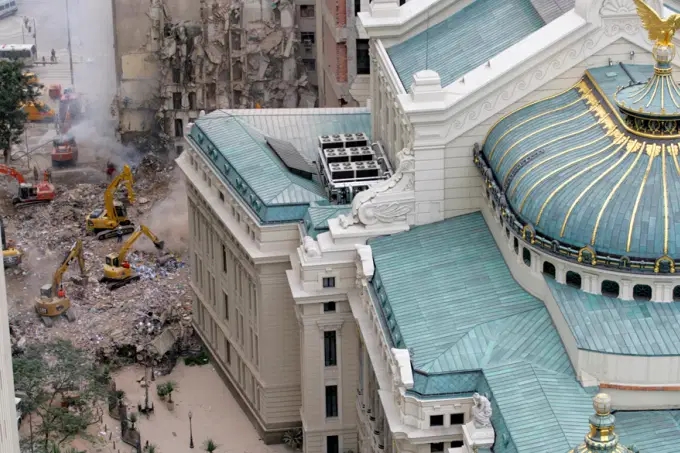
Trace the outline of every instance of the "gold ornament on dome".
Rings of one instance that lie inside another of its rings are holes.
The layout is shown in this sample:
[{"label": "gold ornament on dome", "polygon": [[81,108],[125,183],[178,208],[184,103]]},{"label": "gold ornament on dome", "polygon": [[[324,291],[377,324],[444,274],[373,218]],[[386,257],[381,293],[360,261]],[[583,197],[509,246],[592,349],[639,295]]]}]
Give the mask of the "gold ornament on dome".
[{"label": "gold ornament on dome", "polygon": [[633,0],[636,5],[638,14],[642,22],[643,26],[649,33],[649,38],[659,46],[672,46],[672,39],[677,29],[680,28],[680,14],[671,14],[667,19],[662,19],[653,8],[652,8],[642,0]]}]

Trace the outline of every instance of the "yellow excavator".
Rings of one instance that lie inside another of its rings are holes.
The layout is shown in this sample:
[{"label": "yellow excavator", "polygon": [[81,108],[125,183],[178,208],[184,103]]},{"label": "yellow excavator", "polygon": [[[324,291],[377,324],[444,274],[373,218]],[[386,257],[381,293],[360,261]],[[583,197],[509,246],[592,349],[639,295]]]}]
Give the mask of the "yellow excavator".
[{"label": "yellow excavator", "polygon": [[18,266],[21,262],[22,256],[22,252],[14,246],[12,242],[7,240],[6,238],[3,221],[0,218],[0,242],[2,250],[2,256],[5,269],[6,268]]},{"label": "yellow excavator", "polygon": [[75,321],[76,317],[69,298],[67,297],[63,287],[62,278],[72,261],[77,258],[82,278],[86,277],[85,264],[83,253],[83,246],[81,240],[77,240],[71,247],[69,251],[54,274],[52,282],[41,287],[40,292],[40,296],[35,305],[35,309],[47,327],[52,327],[53,323],[53,318],[63,315],[71,322]]},{"label": "yellow excavator", "polygon": [[118,234],[118,226],[123,235],[128,235],[134,231],[134,226],[127,216],[127,211],[123,203],[115,199],[115,195],[118,188],[121,183],[125,182],[127,191],[127,198],[130,203],[134,203],[135,199],[135,195],[133,189],[133,178],[131,170],[129,166],[125,165],[122,170],[112,181],[107,188],[104,195],[104,209],[100,208],[93,211],[86,217],[86,228],[88,232],[96,234],[97,239],[101,240],[113,238]]},{"label": "yellow excavator", "polygon": [[[164,248],[164,241],[162,241],[144,225],[140,225],[139,229],[132,234],[123,245],[118,253],[112,253],[107,255],[105,259],[104,270],[104,274],[100,281],[102,283],[107,283],[108,290],[115,290],[133,281],[139,280],[140,276],[132,269],[130,264],[127,260],[127,255],[131,247],[142,234],[146,235],[153,243],[156,248],[161,252]],[[166,263],[171,257],[170,255],[160,255],[158,260],[161,265]]]}]

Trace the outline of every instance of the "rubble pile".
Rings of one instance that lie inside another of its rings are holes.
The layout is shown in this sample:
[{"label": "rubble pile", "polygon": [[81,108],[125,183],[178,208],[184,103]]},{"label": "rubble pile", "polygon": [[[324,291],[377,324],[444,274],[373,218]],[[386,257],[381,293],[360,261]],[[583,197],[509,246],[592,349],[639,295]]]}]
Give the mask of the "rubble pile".
[{"label": "rubble pile", "polygon": [[[86,234],[85,217],[89,212],[102,206],[105,185],[76,184],[69,187],[57,186],[57,197],[52,203],[15,209],[3,207],[3,215],[8,235],[24,253],[22,264],[18,268],[6,269],[6,277],[13,348],[20,349],[28,343],[49,341],[58,338],[65,338],[106,360],[122,355],[138,360],[158,357],[174,347],[187,348],[192,344],[191,301],[188,266],[184,260],[185,250],[164,250],[175,257],[161,266],[156,261],[156,254],[132,250],[127,258],[141,278],[112,292],[100,282],[105,254],[119,251],[121,245],[114,240],[100,241]],[[53,327],[47,329],[33,309],[42,285],[49,283],[70,246],[79,238],[83,241],[87,277],[80,279],[77,263],[72,263],[63,278],[64,288],[76,314],[76,320],[71,324],[63,317],[56,319]],[[135,191],[139,194],[136,205],[128,206],[128,213],[137,224],[155,203],[162,201],[173,181],[173,165],[164,162],[153,154],[146,154],[135,169]],[[9,194],[0,187],[0,199],[7,199]]]}]

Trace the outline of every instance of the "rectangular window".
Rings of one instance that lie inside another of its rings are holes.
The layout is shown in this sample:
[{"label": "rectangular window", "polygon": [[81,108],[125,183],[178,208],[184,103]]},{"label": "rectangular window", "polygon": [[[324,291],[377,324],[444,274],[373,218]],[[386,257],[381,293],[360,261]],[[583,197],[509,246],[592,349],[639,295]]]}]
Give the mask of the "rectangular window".
[{"label": "rectangular window", "polygon": [[337,366],[337,355],[336,332],[334,331],[324,331],[324,360],[325,366]]},{"label": "rectangular window", "polygon": [[173,68],[172,71],[172,79],[173,83],[180,83],[181,74],[181,70],[178,68]]},{"label": "rectangular window", "polygon": [[306,70],[311,72],[316,71],[316,60],[314,59],[303,59],[302,61]]},{"label": "rectangular window", "polygon": [[430,444],[431,448],[430,447],[431,453],[442,453],[444,450],[444,443],[442,442],[438,442],[440,443],[432,443]]},{"label": "rectangular window", "polygon": [[326,453],[339,453],[339,438],[336,434],[331,436],[327,436],[326,441]]},{"label": "rectangular window", "polygon": [[182,119],[178,118],[174,120],[175,126],[175,137],[183,137],[183,123]]},{"label": "rectangular window", "polygon": [[464,442],[462,441],[452,441],[450,444],[450,448],[460,448],[464,446]]},{"label": "rectangular window", "polygon": [[215,277],[213,275],[211,278],[211,282],[212,286],[211,288],[212,296],[211,294],[212,300],[212,305],[216,307],[217,300],[216,291]]},{"label": "rectangular window", "polygon": [[465,424],[465,414],[463,413],[455,413],[450,415],[450,424],[453,425],[460,425]]},{"label": "rectangular window", "polygon": [[240,343],[243,347],[244,343],[244,319],[242,314],[240,312],[239,315],[239,321],[240,339]]},{"label": "rectangular window", "polygon": [[360,11],[361,13],[361,0],[354,0],[354,15],[357,16]]},{"label": "rectangular window", "polygon": [[305,18],[311,18],[315,17],[315,6],[313,5],[301,5],[300,8],[300,17]]},{"label": "rectangular window", "polygon": [[173,94],[173,109],[178,110],[182,109],[182,93],[180,92],[176,92],[174,93]]},{"label": "rectangular window", "polygon": [[255,365],[259,367],[259,339],[258,335],[254,335],[254,355]]},{"label": "rectangular window", "polygon": [[196,94],[195,92],[191,92],[188,94],[189,106],[190,110],[195,110],[196,108]]},{"label": "rectangular window", "polygon": [[227,252],[226,247],[223,243],[222,248],[222,262],[223,272],[226,273],[227,273]]},{"label": "rectangular window", "polygon": [[219,193],[219,197],[222,202],[226,201],[225,200],[225,197],[223,192],[220,191]]},{"label": "rectangular window", "polygon": [[338,392],[337,385],[330,385],[325,387],[325,413],[327,418],[338,417]]},{"label": "rectangular window", "polygon": [[357,74],[370,74],[370,67],[369,44],[369,40],[365,39],[356,39],[356,52],[357,56],[356,60],[357,68]]},{"label": "rectangular window", "polygon": [[315,33],[313,32],[301,32],[301,41],[304,47],[311,47],[315,42]]},{"label": "rectangular window", "polygon": [[229,300],[228,295],[227,293],[223,291],[223,297],[224,313],[224,317],[227,321],[230,319],[229,310]]},{"label": "rectangular window", "polygon": [[430,416],[430,425],[431,427],[438,426],[443,426],[444,424],[444,416],[442,415],[432,415],[434,416]]},{"label": "rectangular window", "polygon": [[251,361],[254,360],[254,333],[252,327],[249,328],[250,336],[250,357]]},{"label": "rectangular window", "polygon": [[226,345],[226,363],[229,365],[231,365],[231,345],[229,341],[225,339]]},{"label": "rectangular window", "polygon": [[253,321],[256,325],[257,323],[258,310],[257,305],[258,302],[257,297],[257,292],[254,286],[253,287]]},{"label": "rectangular window", "polygon": [[334,302],[327,302],[323,304],[324,312],[335,312],[336,310],[336,303]]},{"label": "rectangular window", "polygon": [[335,277],[324,277],[322,281],[323,287],[324,288],[334,288],[335,286]]}]

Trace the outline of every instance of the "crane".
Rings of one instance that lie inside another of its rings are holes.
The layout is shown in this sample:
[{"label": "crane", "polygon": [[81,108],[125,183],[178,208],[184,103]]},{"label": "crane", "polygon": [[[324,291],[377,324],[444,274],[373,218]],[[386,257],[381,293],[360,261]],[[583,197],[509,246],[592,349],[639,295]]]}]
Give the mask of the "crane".
[{"label": "crane", "polygon": [[[147,236],[153,243],[156,248],[161,252],[164,248],[164,241],[162,241],[144,225],[140,225],[139,229],[132,234],[123,245],[118,253],[112,253],[107,255],[105,259],[104,270],[104,275],[99,282],[108,282],[107,286],[109,290],[115,290],[131,282],[139,279],[139,275],[131,268],[130,264],[127,260],[127,255],[130,249],[136,241],[143,234]],[[158,258],[162,265],[168,258],[167,254]]]},{"label": "crane", "polygon": [[48,169],[43,172],[43,180],[35,184],[27,183],[25,179],[21,173],[15,169],[6,165],[0,164],[0,175],[7,175],[13,177],[19,184],[18,194],[12,199],[14,206],[20,206],[39,203],[44,203],[52,201],[55,197],[55,189],[51,182],[51,175]]},{"label": "crane", "polygon": [[21,263],[22,252],[13,245],[12,242],[7,240],[6,238],[3,221],[0,218],[0,242],[2,250],[3,263],[5,268],[17,266]]},{"label": "crane", "polygon": [[111,181],[104,194],[104,208],[95,209],[86,218],[86,230],[97,235],[97,239],[102,240],[112,238],[118,234],[116,230],[120,225],[123,236],[134,232],[134,226],[127,216],[127,212],[125,206],[119,201],[114,199],[115,194],[120,184],[124,182],[127,189],[128,201],[134,204],[135,198],[133,187],[133,179],[132,172],[129,166],[125,165],[120,173]]},{"label": "crane", "polygon": [[81,277],[86,277],[85,263],[83,253],[83,245],[81,240],[75,241],[57,269],[53,276],[52,282],[42,286],[40,290],[40,296],[35,305],[35,309],[47,327],[53,326],[53,318],[63,315],[65,315],[69,322],[73,322],[76,317],[69,298],[67,297],[63,287],[62,278],[71,263],[77,258],[80,269]]}]

